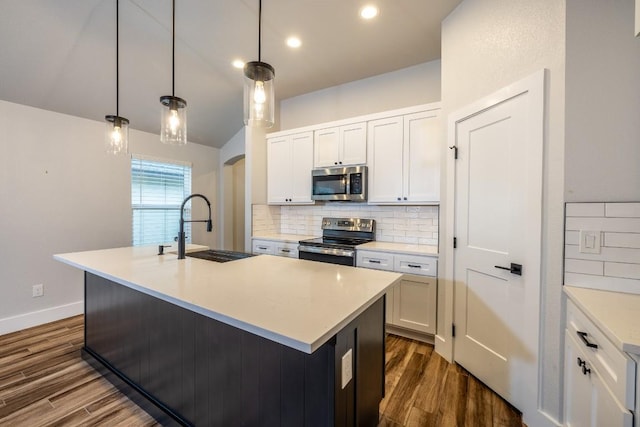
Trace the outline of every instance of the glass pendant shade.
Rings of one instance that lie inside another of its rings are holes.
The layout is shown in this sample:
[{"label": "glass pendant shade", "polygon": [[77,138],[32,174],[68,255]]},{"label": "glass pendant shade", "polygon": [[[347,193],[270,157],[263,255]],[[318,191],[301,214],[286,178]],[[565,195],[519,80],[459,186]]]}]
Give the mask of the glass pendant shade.
[{"label": "glass pendant shade", "polygon": [[268,128],[273,127],[275,120],[274,108],[275,106],[274,83],[275,73],[274,68],[269,64],[259,61],[253,61],[247,63],[244,68],[244,123],[249,126]]},{"label": "glass pendant shade", "polygon": [[128,144],[129,120],[125,118],[113,115],[107,115],[105,118],[106,127],[105,132],[105,149],[108,154],[128,154]]},{"label": "glass pendant shade", "polygon": [[163,96],[159,99],[162,105],[161,120],[161,142],[166,144],[175,145],[185,145],[187,142],[187,119],[186,108],[187,104],[185,100],[174,96]]}]

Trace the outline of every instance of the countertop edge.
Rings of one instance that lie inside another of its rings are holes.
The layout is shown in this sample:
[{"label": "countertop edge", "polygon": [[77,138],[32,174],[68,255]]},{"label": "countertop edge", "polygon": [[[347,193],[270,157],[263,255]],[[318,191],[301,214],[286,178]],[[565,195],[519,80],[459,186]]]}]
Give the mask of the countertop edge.
[{"label": "countertop edge", "polygon": [[563,290],[569,299],[581,310],[588,315],[591,320],[607,337],[619,350],[627,353],[631,353],[636,355],[640,355],[640,345],[632,344],[624,341],[608,326],[606,321],[597,316],[582,300],[580,296],[575,292],[581,292],[577,290],[587,289],[588,291],[605,292],[611,292],[602,290],[579,287],[579,286],[564,285]]},{"label": "countertop edge", "polygon": [[[317,339],[312,342],[301,341],[219,313],[185,301],[148,288],[70,260],[64,257],[65,254],[54,254],[54,259],[70,266],[106,279],[118,284],[176,305],[183,308],[240,329],[308,354],[312,353],[323,345],[331,338],[385,294],[386,289],[377,293],[352,313],[320,335]],[[396,279],[386,288],[394,286],[400,279],[402,275],[398,273],[386,272],[397,275]]]}]

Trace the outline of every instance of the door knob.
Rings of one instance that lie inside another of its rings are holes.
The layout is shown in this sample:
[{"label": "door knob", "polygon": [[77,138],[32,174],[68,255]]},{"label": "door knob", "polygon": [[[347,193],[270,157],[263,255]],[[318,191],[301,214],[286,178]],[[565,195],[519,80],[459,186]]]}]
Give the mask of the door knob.
[{"label": "door knob", "polygon": [[493,266],[496,268],[506,270],[513,274],[521,276],[522,274],[522,265],[520,264],[510,263],[510,267],[498,266],[499,265]]}]

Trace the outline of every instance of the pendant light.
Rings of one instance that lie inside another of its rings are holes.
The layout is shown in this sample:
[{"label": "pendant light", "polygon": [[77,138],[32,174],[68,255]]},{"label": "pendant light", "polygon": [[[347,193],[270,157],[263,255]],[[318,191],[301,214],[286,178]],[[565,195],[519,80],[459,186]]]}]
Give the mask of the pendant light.
[{"label": "pendant light", "polygon": [[251,126],[270,128],[274,125],[274,82],[275,72],[273,67],[269,64],[261,61],[261,34],[262,0],[259,0],[258,44],[258,61],[248,62],[244,68],[244,124]]},{"label": "pendant light", "polygon": [[105,135],[105,146],[107,153],[114,154],[127,154],[128,150],[128,138],[129,120],[123,117],[119,116],[119,0],[116,0],[116,115],[105,115],[106,130]]},{"label": "pendant light", "polygon": [[187,102],[183,99],[175,96],[175,0],[172,3],[172,95],[160,96],[160,103],[162,104],[161,125],[161,142],[173,145],[185,145],[187,142],[187,121],[186,110]]}]

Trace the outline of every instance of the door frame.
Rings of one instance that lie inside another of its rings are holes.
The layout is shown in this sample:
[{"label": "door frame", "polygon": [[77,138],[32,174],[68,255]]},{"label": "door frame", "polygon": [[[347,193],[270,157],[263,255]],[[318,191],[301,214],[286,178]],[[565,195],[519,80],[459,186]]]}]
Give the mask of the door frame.
[{"label": "door frame", "polygon": [[[454,362],[455,348],[455,341],[452,335],[452,326],[454,322],[455,295],[454,290],[455,255],[453,245],[453,239],[455,235],[456,189],[456,170],[455,149],[449,149],[445,155],[447,160],[445,209],[440,216],[446,215],[444,237],[441,242],[441,249],[444,254],[444,270],[439,278],[439,288],[444,288],[443,298],[445,313],[443,317],[444,325],[438,329],[435,341],[437,352],[450,362]],[[529,136],[540,141],[539,147],[541,151],[545,145],[545,120],[546,114],[545,89],[547,70],[543,69],[448,114],[447,119],[447,134],[446,139],[448,148],[455,146],[456,140],[456,124],[496,105],[528,91],[535,105],[541,105],[538,115],[531,120],[539,121],[535,134]],[[544,156],[540,172],[540,194],[535,196],[540,198],[540,209],[536,232],[540,235],[541,246],[537,252],[539,271],[538,307],[536,315],[535,330],[537,341],[535,352],[536,360],[535,367],[528,375],[533,384],[530,402],[527,407],[519,408],[523,413],[523,419],[532,418],[540,406],[540,371],[541,367],[540,350],[541,329],[540,324],[542,309],[542,248],[543,244],[542,225],[543,200]]]}]

